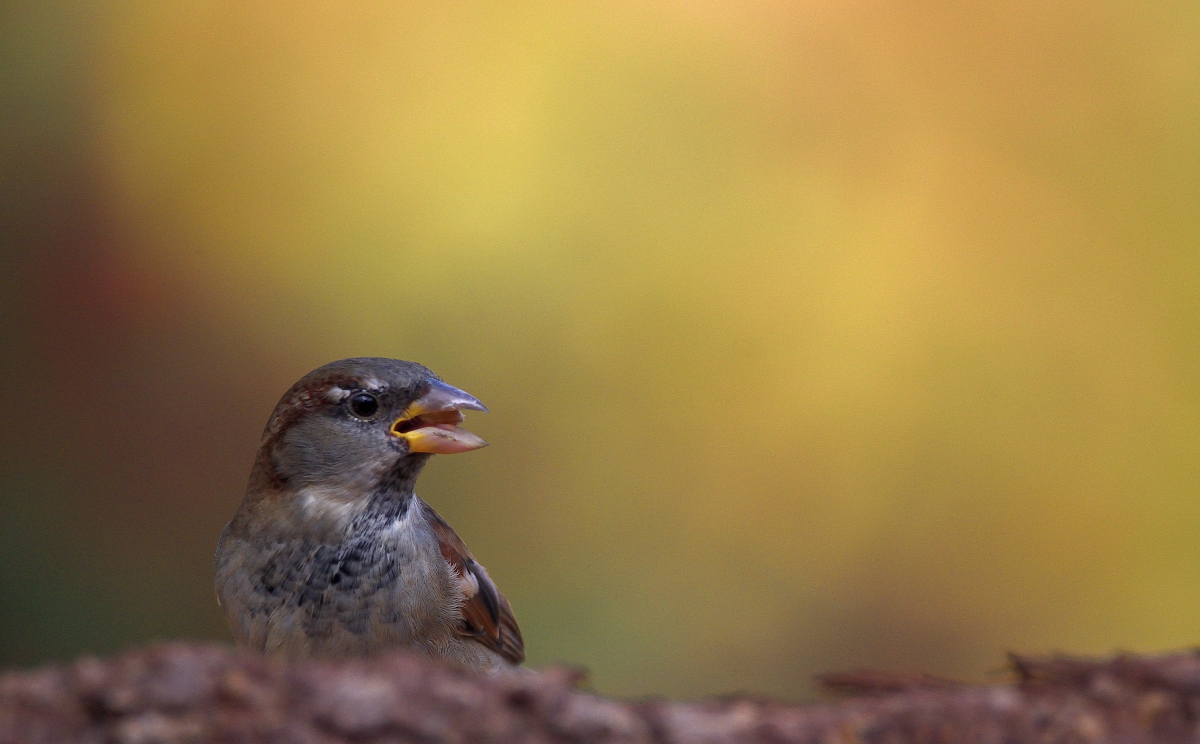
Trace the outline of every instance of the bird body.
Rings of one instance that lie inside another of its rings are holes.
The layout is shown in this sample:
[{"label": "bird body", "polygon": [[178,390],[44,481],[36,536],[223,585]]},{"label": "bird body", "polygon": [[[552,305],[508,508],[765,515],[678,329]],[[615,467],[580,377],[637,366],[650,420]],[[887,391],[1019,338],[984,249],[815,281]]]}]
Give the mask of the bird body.
[{"label": "bird body", "polygon": [[402,646],[470,670],[491,671],[519,664],[524,658],[523,642],[511,607],[451,527],[413,491],[418,474],[431,454],[467,451],[484,445],[481,439],[457,427],[463,409],[486,410],[476,399],[444,383],[419,364],[369,358],[337,361],[308,374],[283,397],[267,425],[243,503],[221,536],[215,559],[217,593],[238,646],[287,657],[360,656]]}]

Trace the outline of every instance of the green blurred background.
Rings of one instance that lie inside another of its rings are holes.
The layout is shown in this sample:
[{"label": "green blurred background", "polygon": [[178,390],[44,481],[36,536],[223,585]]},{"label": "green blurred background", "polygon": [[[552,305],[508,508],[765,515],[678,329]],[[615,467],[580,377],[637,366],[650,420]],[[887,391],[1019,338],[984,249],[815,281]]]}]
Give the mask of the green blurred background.
[{"label": "green blurred background", "polygon": [[228,638],[211,591],[211,550],[240,499],[260,430],[278,397],[298,376],[336,357],[378,355],[419,360],[492,407],[468,422],[492,447],[430,464],[419,491],[455,525],[514,604],[533,661],[586,664],[602,693],[692,695],[741,690],[805,697],[815,672],[867,665],[984,678],[1007,651],[1149,649],[1200,644],[1200,6],[1192,2],[520,2],[516,3],[86,2],[0,4],[0,465],[0,663],[29,664],[163,638]]}]

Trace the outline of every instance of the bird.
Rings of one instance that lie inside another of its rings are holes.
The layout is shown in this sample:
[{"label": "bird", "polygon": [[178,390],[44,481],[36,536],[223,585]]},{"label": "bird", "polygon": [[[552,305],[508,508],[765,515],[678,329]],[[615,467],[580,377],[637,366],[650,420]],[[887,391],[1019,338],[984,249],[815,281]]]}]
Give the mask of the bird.
[{"label": "bird", "polygon": [[331,362],[305,375],[284,394],[265,426],[242,503],[220,536],[215,557],[215,589],[237,647],[289,659],[361,657],[404,647],[470,672],[491,673],[518,668],[525,656],[523,639],[510,604],[450,525],[414,492],[418,475],[432,455],[462,453],[486,446],[486,441],[460,427],[465,411],[488,411],[477,398],[448,384],[420,363],[364,356]]}]

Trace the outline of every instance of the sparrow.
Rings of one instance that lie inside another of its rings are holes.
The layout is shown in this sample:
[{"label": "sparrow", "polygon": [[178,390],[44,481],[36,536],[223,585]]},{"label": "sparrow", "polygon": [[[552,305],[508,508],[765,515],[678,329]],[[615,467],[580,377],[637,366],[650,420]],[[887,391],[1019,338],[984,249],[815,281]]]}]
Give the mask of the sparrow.
[{"label": "sparrow", "polygon": [[478,399],[444,382],[422,364],[383,358],[353,358],[332,362],[304,376],[280,399],[264,430],[243,502],[220,536],[215,558],[216,593],[238,647],[290,658],[363,656],[389,649],[408,648],[470,671],[490,672],[518,666],[524,659],[523,639],[510,605],[450,525],[413,491],[420,471],[432,455],[461,453],[487,446],[483,439],[459,427],[466,411],[488,411]]}]

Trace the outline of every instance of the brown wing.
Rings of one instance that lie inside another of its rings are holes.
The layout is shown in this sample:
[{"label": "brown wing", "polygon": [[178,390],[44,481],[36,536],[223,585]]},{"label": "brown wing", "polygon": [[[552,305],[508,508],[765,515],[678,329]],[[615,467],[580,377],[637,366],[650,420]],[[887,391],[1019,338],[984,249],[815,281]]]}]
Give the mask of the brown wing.
[{"label": "brown wing", "polygon": [[462,623],[460,634],[469,637],[514,663],[519,664],[525,659],[523,640],[513,612],[508,602],[495,586],[484,568],[473,557],[467,547],[446,521],[429,505],[421,501],[422,508],[437,537],[442,555],[455,571],[463,588]]}]

